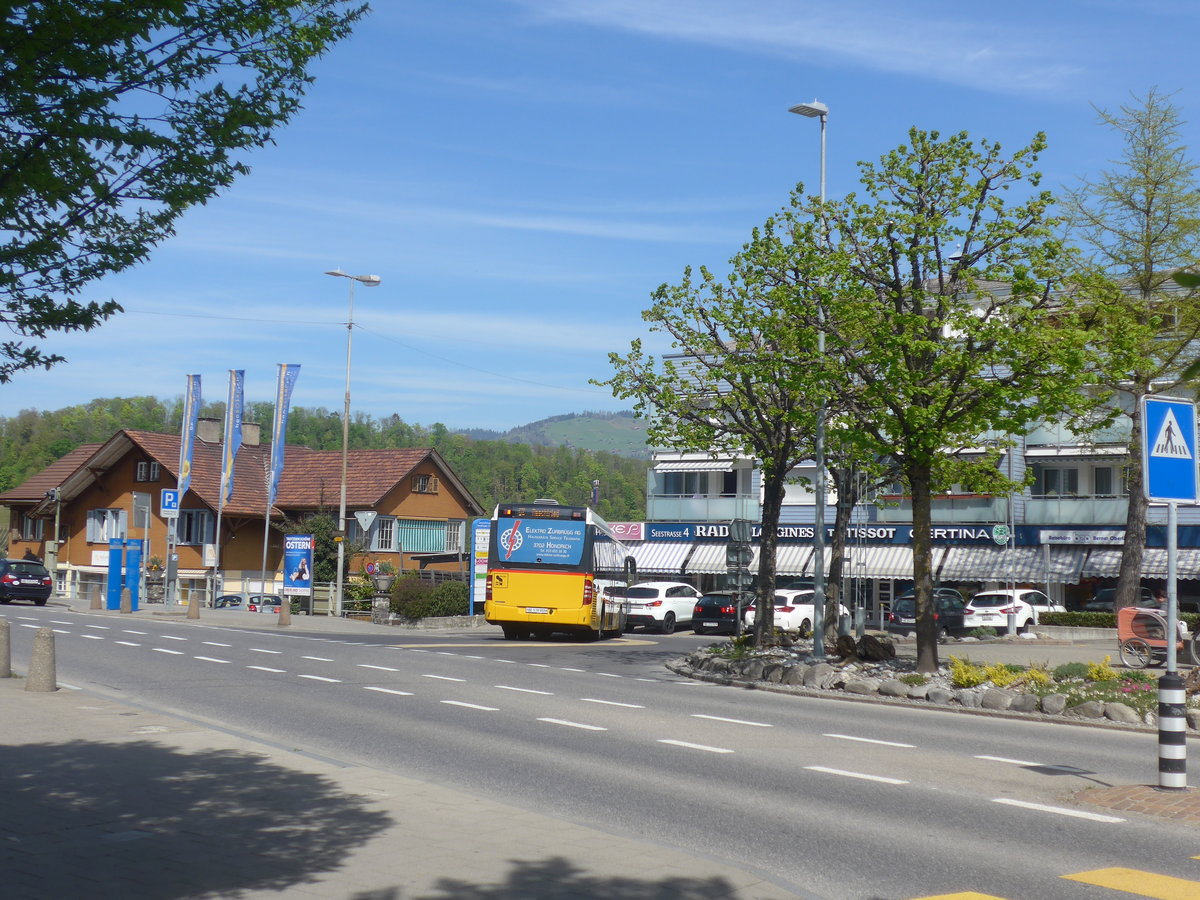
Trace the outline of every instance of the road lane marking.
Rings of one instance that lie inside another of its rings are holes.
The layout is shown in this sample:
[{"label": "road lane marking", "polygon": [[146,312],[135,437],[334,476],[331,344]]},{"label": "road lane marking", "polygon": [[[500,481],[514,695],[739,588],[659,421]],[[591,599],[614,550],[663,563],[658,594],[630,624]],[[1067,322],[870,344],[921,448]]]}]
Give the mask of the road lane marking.
[{"label": "road lane marking", "polygon": [[916,900],[1004,900],[994,895],[986,894],[971,891],[948,894],[931,895],[913,899]]},{"label": "road lane marking", "polygon": [[167,635],[162,635],[163,639],[167,639],[179,641],[187,641],[189,638]]},{"label": "road lane marking", "polygon": [[114,643],[121,645],[136,647],[142,646],[140,643],[120,640],[118,640]]},{"label": "road lane marking", "polygon": [[279,655],[283,651],[255,648],[250,648],[250,652],[255,652],[271,654]]},{"label": "road lane marking", "polygon": [[758,727],[774,727],[772,724],[736,719],[704,714],[693,714],[692,717],[728,723]]},{"label": "road lane marking", "polygon": [[79,636],[84,639],[102,640],[106,639],[102,636],[98,636],[86,634],[83,634]]},{"label": "road lane marking", "polygon": [[485,657],[473,655],[468,655],[463,657],[467,659],[480,660],[485,659]]},{"label": "road lane marking", "polygon": [[465,682],[465,679],[447,676],[444,676],[432,674],[423,674],[421,677],[454,682]]},{"label": "road lane marking", "polygon": [[829,733],[822,735],[830,738],[841,739],[865,743],[902,748],[914,748],[914,745],[903,743],[854,736],[835,733]]},{"label": "road lane marking", "polygon": [[715,747],[670,739],[661,739],[657,742],[670,745],[677,746],[689,749],[693,749],[715,753],[733,753],[733,749],[728,749]]},{"label": "road lane marking", "polygon": [[581,673],[585,672],[585,670],[578,668],[560,667],[560,671],[564,671]]},{"label": "road lane marking", "polygon": [[985,755],[976,755],[975,758],[988,761],[992,761],[1021,766],[1034,766],[1041,767],[1040,763],[1026,761],[1001,757]]},{"label": "road lane marking", "polygon": [[1192,900],[1200,895],[1200,882],[1121,867],[1112,867],[1062,876],[1062,878],[1092,885],[1109,888],[1159,900]]},{"label": "road lane marking", "polygon": [[494,685],[494,688],[539,695],[553,696],[553,692],[524,688],[506,685]]},{"label": "road lane marking", "polygon": [[588,702],[626,708],[643,709],[647,707],[641,705],[600,699],[590,698],[580,698],[582,702]]},{"label": "road lane marking", "polygon": [[222,659],[209,657],[205,656],[194,656],[194,659],[202,661],[205,661],[222,664],[230,664],[231,661]]},{"label": "road lane marking", "polygon": [[212,641],[204,641],[203,644],[207,645],[223,647],[231,647],[231,644]]},{"label": "road lane marking", "polygon": [[335,661],[330,658],[325,658],[313,656],[302,656],[303,659],[318,661],[329,662]]},{"label": "road lane marking", "polygon": [[172,655],[184,655],[182,651],[178,651],[169,649],[161,648],[153,648],[155,652],[160,652]]},{"label": "road lane marking", "polygon": [[20,627],[23,627],[35,629],[42,627],[43,626],[33,624],[19,623]]},{"label": "road lane marking", "polygon": [[622,678],[625,677],[619,674],[603,672],[597,672],[593,674],[605,677],[618,678]]},{"label": "road lane marking", "polygon": [[545,669],[553,668],[551,665],[547,664],[530,663],[529,665],[530,667],[547,668]]},{"label": "road lane marking", "polygon": [[805,769],[812,771],[828,774],[836,775],[892,785],[902,785],[910,783],[902,780],[885,777],[819,766],[806,766]]},{"label": "road lane marking", "polygon": [[285,673],[287,670],[262,666],[252,665],[247,665],[245,668],[274,673]]},{"label": "road lane marking", "polygon": [[148,632],[127,629],[123,629],[123,632],[129,634],[143,635],[143,636],[148,634]]},{"label": "road lane marking", "polygon": [[104,630],[110,630],[110,626],[105,626],[90,624],[88,624],[84,627],[89,628]]},{"label": "road lane marking", "polygon": [[53,632],[59,634],[64,634],[68,635],[72,632],[61,629],[52,629]]},{"label": "road lane marking", "polygon": [[608,729],[604,727],[554,718],[543,717],[539,717],[538,721],[586,730],[595,731],[607,731]]},{"label": "road lane marking", "polygon": [[451,705],[484,711],[499,711],[499,708],[491,707],[459,701],[447,700],[442,700],[440,702],[447,705]]},{"label": "road lane marking", "polygon": [[1005,798],[996,798],[991,802],[1027,809],[1057,814],[1099,822],[1112,823],[1118,823],[1126,821],[1121,818],[1094,813]]},{"label": "road lane marking", "polygon": [[366,690],[389,694],[403,696],[413,696],[412,692],[404,691],[372,686],[365,686],[364,689]]},{"label": "road lane marking", "polygon": [[340,683],[339,679],[330,678],[326,677],[307,674],[301,674],[297,677],[312,680],[316,680],[329,683]]},{"label": "road lane marking", "polygon": [[51,624],[70,625],[75,624],[71,621],[53,620],[49,620]]},{"label": "road lane marking", "polygon": [[393,672],[397,672],[401,670],[391,667],[368,664],[358,664],[358,667],[360,667],[377,670]]}]

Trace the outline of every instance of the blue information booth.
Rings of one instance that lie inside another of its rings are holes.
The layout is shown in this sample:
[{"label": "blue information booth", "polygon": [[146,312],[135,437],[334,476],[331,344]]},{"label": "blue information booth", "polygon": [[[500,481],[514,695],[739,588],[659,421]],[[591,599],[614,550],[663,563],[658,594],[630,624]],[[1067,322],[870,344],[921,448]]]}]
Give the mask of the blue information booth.
[{"label": "blue information booth", "polygon": [[131,610],[139,610],[139,592],[141,568],[142,540],[109,539],[109,558],[106,591],[106,609],[119,611],[122,588],[128,587],[131,595]]}]

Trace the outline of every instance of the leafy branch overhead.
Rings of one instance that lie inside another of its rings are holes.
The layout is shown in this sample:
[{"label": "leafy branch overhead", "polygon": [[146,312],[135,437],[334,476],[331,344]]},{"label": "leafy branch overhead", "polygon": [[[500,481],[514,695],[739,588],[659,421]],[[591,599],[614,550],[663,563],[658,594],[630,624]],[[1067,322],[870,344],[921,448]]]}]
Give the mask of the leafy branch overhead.
[{"label": "leafy branch overhead", "polygon": [[64,359],[36,343],[53,332],[92,329],[122,309],[114,300],[86,300],[81,297],[89,283],[145,260],[152,248],[173,234],[175,221],[191,206],[204,203],[248,170],[241,153],[270,143],[275,129],[299,110],[310,63],[347,34],[368,8],[338,0],[152,0],[118,4],[105,0],[44,0],[6,4],[0,29],[0,199],[0,322],[18,337],[0,344],[0,384],[22,369],[53,366]]}]

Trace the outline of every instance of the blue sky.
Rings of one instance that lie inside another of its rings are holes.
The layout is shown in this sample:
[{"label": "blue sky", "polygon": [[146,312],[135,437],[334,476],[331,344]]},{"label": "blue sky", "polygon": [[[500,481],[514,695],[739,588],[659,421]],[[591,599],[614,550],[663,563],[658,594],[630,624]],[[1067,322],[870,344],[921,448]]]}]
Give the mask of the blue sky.
[{"label": "blue sky", "polygon": [[91,334],[56,336],[46,344],[70,360],[52,370],[23,373],[0,388],[0,416],[118,396],[180,397],[188,373],[202,374],[206,401],[224,398],[229,368],[245,369],[247,400],[271,400],[278,362],[302,364],[292,404],[340,411],[344,392],[348,281],[322,275],[328,268],[381,276],[379,287],[355,289],[352,395],[354,411],[427,424],[505,429],[553,414],[627,407],[587,381],[610,375],[607,354],[648,333],[640,315],[657,285],[678,280],[685,266],[705,264],[720,271],[754,228],[783,205],[797,180],[817,191],[820,125],[786,110],[815,97],[828,104],[828,193],[835,198],[855,189],[858,160],[875,159],[904,140],[909,126],[988,137],[1014,149],[1042,129],[1051,141],[1041,166],[1052,188],[1096,174],[1121,152],[1113,136],[1098,125],[1092,104],[1112,109],[1153,87],[1173,92],[1185,119],[1184,136],[1200,158],[1200,94],[1196,85],[1200,6],[1192,0],[1068,0],[990,4],[851,0],[375,0],[375,13],[316,66],[304,110],[250,161],[254,171],[205,207],[191,211],[146,264],[96,285],[89,299],[116,298],[127,311]]}]

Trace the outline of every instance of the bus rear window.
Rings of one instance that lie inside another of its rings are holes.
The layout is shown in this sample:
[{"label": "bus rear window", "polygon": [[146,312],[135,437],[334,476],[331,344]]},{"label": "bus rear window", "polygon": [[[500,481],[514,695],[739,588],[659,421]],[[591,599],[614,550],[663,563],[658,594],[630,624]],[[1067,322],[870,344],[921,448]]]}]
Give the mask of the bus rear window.
[{"label": "bus rear window", "polygon": [[514,563],[560,565],[579,565],[582,561],[588,525],[582,521],[512,518],[501,518],[496,519],[497,544],[495,548],[496,559],[502,563]]}]

